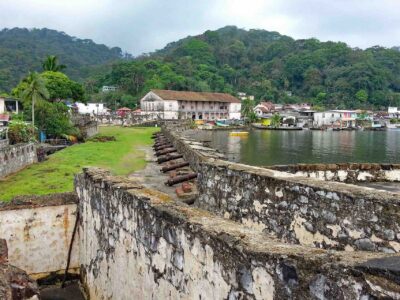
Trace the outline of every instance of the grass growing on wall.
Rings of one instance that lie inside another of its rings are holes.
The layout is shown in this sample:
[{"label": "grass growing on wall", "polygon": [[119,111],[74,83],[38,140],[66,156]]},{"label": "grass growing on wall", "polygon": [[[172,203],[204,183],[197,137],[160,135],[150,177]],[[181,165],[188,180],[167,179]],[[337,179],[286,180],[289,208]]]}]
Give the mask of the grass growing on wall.
[{"label": "grass growing on wall", "polygon": [[74,175],[82,171],[82,167],[91,166],[101,167],[109,170],[116,175],[127,175],[135,171],[145,167],[145,152],[139,149],[144,146],[148,146],[152,144],[151,134],[158,130],[157,128],[132,128],[110,127],[100,127],[100,134],[105,135],[111,135],[115,137],[117,141],[103,142],[88,142],[71,146],[50,156],[47,161],[29,166],[23,170],[0,181],[0,201],[8,201],[18,195],[30,195],[34,194],[39,195],[72,191]]}]

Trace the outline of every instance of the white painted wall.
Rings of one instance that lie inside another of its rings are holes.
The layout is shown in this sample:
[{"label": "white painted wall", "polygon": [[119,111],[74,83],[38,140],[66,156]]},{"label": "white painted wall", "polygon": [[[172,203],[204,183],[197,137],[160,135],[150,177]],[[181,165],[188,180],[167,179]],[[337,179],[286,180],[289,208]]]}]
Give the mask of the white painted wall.
[{"label": "white painted wall", "polygon": [[[31,275],[61,271],[66,268],[68,250],[75,221],[76,204],[67,204],[65,205],[38,207],[33,208],[29,207],[23,209],[3,210],[0,211],[0,237],[6,239],[9,252],[9,263],[24,270]],[[79,268],[78,255],[78,245],[79,237],[77,234],[72,254],[71,268]]]},{"label": "white painted wall", "polygon": [[318,126],[331,125],[341,119],[340,113],[336,112],[328,111],[324,112],[318,112],[314,113],[314,122],[313,120],[314,126]]},{"label": "white painted wall", "polygon": [[240,119],[241,117],[241,103],[229,103],[229,119]]},{"label": "white painted wall", "polygon": [[[86,104],[82,103],[76,103],[76,104],[78,108],[78,112],[81,114],[85,114],[96,115],[97,113],[100,114],[105,114],[108,112],[106,107],[105,107],[103,103],[90,103]],[[98,104],[98,108],[97,106]]]},{"label": "white painted wall", "polygon": [[5,102],[4,98],[0,98],[0,114],[4,113],[5,111]]}]

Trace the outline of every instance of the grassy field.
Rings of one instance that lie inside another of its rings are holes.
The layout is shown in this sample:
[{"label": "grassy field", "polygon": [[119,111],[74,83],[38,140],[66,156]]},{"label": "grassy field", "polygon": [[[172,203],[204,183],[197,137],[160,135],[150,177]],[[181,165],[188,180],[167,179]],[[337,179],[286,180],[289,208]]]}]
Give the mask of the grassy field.
[{"label": "grassy field", "polygon": [[117,175],[126,175],[145,167],[145,153],[137,149],[141,147],[151,145],[152,141],[151,134],[159,129],[155,128],[132,128],[110,127],[100,127],[100,134],[107,135],[113,135],[117,141],[105,142],[88,142],[71,146],[50,156],[47,161],[29,166],[23,170],[0,181],[0,201],[8,201],[18,195],[29,195],[34,194],[38,195],[71,191],[73,190],[73,178],[75,174],[81,172],[82,168],[88,166],[93,166],[105,168]]}]

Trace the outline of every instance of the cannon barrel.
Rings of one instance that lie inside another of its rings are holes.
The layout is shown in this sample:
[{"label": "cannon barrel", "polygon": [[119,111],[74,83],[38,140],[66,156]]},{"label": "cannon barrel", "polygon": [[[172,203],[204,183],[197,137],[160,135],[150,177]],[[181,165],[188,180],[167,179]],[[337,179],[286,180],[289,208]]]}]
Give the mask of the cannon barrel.
[{"label": "cannon barrel", "polygon": [[156,156],[158,156],[165,155],[165,154],[177,152],[178,151],[174,148],[168,148],[163,150],[157,151],[156,152]]},{"label": "cannon barrel", "polygon": [[162,149],[172,148],[173,146],[173,145],[169,143],[170,144],[166,144],[158,146],[153,146],[153,148],[155,151],[164,150]]},{"label": "cannon barrel", "polygon": [[157,161],[159,164],[165,162],[173,160],[180,158],[181,158],[184,156],[180,154],[166,154],[168,155],[160,156],[157,160]]},{"label": "cannon barrel", "polygon": [[181,168],[188,166],[189,166],[189,163],[187,162],[181,162],[183,163],[172,164],[174,165],[166,166],[161,168],[161,172],[165,173],[166,172]]},{"label": "cannon barrel", "polygon": [[190,173],[190,174],[179,176],[169,179],[165,184],[169,186],[170,186],[183,182],[193,179],[195,179],[197,177],[197,173]]}]

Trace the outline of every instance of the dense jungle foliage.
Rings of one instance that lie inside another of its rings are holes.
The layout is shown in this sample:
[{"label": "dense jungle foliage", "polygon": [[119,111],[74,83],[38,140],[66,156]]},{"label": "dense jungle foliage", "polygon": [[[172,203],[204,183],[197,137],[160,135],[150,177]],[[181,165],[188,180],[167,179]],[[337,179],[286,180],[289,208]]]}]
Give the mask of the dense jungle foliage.
[{"label": "dense jungle foliage", "polygon": [[[97,45],[89,40],[79,40],[48,29],[29,31],[25,29],[4,30],[0,32],[0,88],[7,91],[16,84],[29,69],[39,69],[46,54],[57,55],[61,63],[68,66],[64,72],[72,78],[85,82],[84,86],[92,101],[103,101],[112,108],[123,106],[135,107],[137,100],[152,88],[184,90],[225,92],[234,94],[240,91],[254,95],[257,101],[268,100],[280,103],[311,102],[321,107],[332,108],[383,108],[389,106],[400,106],[400,52],[398,48],[389,49],[377,46],[366,49],[351,48],[343,42],[321,42],[316,39],[296,40],[278,33],[261,30],[243,30],[231,25],[214,31],[207,31],[200,35],[186,38],[169,44],[163,49],[131,59],[121,59],[130,57],[122,54],[119,48],[110,49],[102,45]],[[115,85],[119,87],[119,91],[112,93],[98,93],[102,85]],[[103,63],[118,59],[112,65]]]},{"label": "dense jungle foliage", "polygon": [[285,103],[308,101],[320,106],[340,108],[381,108],[389,105],[400,106],[400,53],[396,48],[390,49],[376,46],[365,50],[350,47],[340,42],[321,42],[316,39],[296,40],[278,33],[261,30],[243,30],[233,26],[228,26],[215,31],[207,31],[199,36],[189,37],[169,44],[163,49],[150,54],[141,56],[134,60],[115,64],[109,73],[97,80],[96,85],[111,84],[118,85],[121,89],[120,94],[128,94],[138,99],[151,88],[204,91],[212,91],[234,93],[239,91],[254,95],[258,101],[263,100]]},{"label": "dense jungle foliage", "polygon": [[69,66],[63,71],[74,80],[82,80],[87,77],[98,67],[111,62],[125,57],[120,48],[110,48],[104,45],[99,45],[88,39],[79,39],[58,31],[47,29],[38,29],[15,28],[0,30],[0,92],[8,92],[30,71],[38,71],[42,70],[42,64],[44,59],[49,55],[55,55],[59,57],[62,64]]}]

